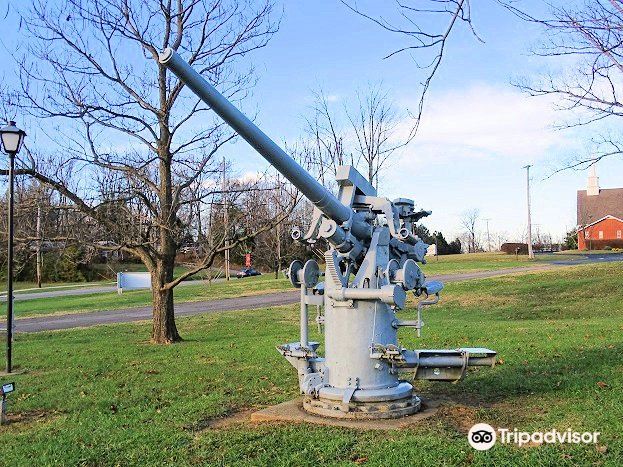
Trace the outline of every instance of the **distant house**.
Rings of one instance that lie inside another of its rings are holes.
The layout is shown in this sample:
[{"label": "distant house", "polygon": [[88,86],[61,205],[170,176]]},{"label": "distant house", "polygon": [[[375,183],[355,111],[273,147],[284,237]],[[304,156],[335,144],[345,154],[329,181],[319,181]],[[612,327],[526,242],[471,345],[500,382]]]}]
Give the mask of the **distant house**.
[{"label": "distant house", "polygon": [[578,250],[585,250],[602,249],[606,247],[623,247],[623,188],[609,189],[600,189],[599,180],[596,174],[595,166],[591,166],[589,174],[587,190],[577,190],[577,214]]}]

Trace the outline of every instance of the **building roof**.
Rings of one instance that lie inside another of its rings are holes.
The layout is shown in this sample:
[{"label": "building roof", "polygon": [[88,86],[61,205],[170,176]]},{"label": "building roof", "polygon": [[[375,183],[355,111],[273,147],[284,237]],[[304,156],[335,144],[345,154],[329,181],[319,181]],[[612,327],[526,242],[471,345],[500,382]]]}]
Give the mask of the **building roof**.
[{"label": "building roof", "polygon": [[577,225],[585,225],[595,222],[609,215],[623,219],[623,188],[617,188],[615,189],[599,189],[599,195],[587,196],[587,190],[577,190]]},{"label": "building roof", "polygon": [[612,219],[620,222],[623,223],[623,219],[615,217],[615,216],[608,215],[589,224],[581,225],[580,226],[580,230],[585,229],[594,225],[598,224],[603,221],[607,219]]}]

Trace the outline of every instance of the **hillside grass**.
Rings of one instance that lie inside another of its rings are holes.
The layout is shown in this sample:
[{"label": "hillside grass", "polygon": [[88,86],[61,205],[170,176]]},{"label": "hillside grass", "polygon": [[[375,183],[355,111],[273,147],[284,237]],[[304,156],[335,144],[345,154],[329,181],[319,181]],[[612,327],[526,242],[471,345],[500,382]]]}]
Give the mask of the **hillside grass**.
[{"label": "hillside grass", "polygon": [[[14,291],[28,291],[28,293],[46,292],[52,290],[62,288],[67,290],[89,286],[116,285],[116,277],[111,278],[98,280],[77,282],[43,282],[41,288],[38,288],[36,283],[31,281],[14,281]],[[146,272],[147,270],[143,264],[133,263],[122,263],[115,266],[115,272]],[[210,270],[202,271],[193,276],[193,280],[207,280],[216,276],[223,277],[223,272],[215,267]],[[174,269],[174,277],[178,277],[189,269],[184,266],[176,266]],[[6,294],[7,287],[6,280],[0,282],[0,293]],[[99,269],[105,270],[107,265],[98,263]],[[113,273],[108,270],[107,274]]]},{"label": "hillside grass", "polygon": [[531,260],[525,255],[514,256],[499,252],[483,252],[481,253],[470,253],[454,255],[445,255],[434,257],[426,256],[427,262],[425,265],[421,266],[423,271],[428,275],[460,273],[520,267],[531,267],[543,264],[547,264],[552,261],[564,259],[573,260],[577,260],[582,259],[577,256],[551,255],[537,255],[535,259]]},{"label": "hillside grass", "polygon": [[[458,384],[416,382],[423,396],[444,400],[438,414],[407,429],[384,432],[290,424],[250,424],[241,415],[239,423],[227,423],[228,418],[297,397],[296,371],[275,351],[275,345],[298,339],[298,306],[212,314],[177,320],[184,343],[159,347],[148,344],[149,324],[129,324],[16,336],[14,360],[26,373],[14,376],[18,391],[9,398],[10,425],[0,428],[0,465],[256,465],[277,466],[360,465],[466,465],[599,465],[620,466],[623,455],[623,339],[622,267],[616,264],[600,264],[447,285],[440,305],[426,309],[423,338],[417,341],[411,331],[400,331],[402,343],[409,348],[454,348],[464,346],[486,346],[498,351],[500,364],[493,368],[479,368]],[[467,444],[466,431],[476,422],[529,431],[553,429],[602,432],[599,446],[553,445],[520,448],[498,445],[488,452],[476,452]],[[413,317],[413,308],[402,316]]]},{"label": "hillside grass", "polygon": [[[131,308],[152,305],[152,292],[148,290],[133,290],[125,291],[120,295],[115,292],[109,292],[47,298],[37,298],[26,300],[15,300],[14,305],[16,318],[24,317],[57,314],[66,314]],[[275,280],[274,275],[264,275],[240,279],[233,279],[228,282],[209,283],[205,281],[177,287],[174,292],[176,303],[200,301],[247,296],[262,293],[268,293],[281,291],[292,288],[291,284],[282,276]],[[5,309],[5,303],[1,309]]]},{"label": "hillside grass", "polygon": [[[151,304],[151,293],[147,290],[126,291],[121,296],[114,292],[102,292],[90,294],[59,296],[51,298],[38,298],[26,300],[15,300],[15,311],[17,318],[21,317],[101,311],[147,306]],[[175,289],[175,299],[177,303],[193,301],[201,301],[291,290],[291,286],[281,273],[276,280],[273,273],[239,280],[234,278],[228,282],[219,282],[195,281],[191,284],[186,284]],[[532,261],[520,256],[518,260],[513,256],[497,253],[476,253],[470,254],[440,256],[439,260],[430,257],[427,264],[421,266],[425,274],[430,277],[442,274],[456,274],[519,267],[529,267],[546,263],[552,258],[548,256]],[[5,306],[0,307],[0,314]],[[552,259],[561,259],[557,256]]]},{"label": "hillside grass", "polygon": [[[567,259],[573,260],[578,255],[583,255],[587,253],[573,250],[545,255],[538,255],[536,259],[531,261],[525,255],[517,258],[513,255],[508,255],[498,252],[475,253],[454,255],[445,255],[437,257],[427,257],[428,264],[423,267],[433,273],[441,273],[464,272],[511,267],[532,265],[536,262],[545,262],[554,260]],[[110,285],[116,283],[115,279],[104,279],[90,282],[61,282],[43,283],[41,288],[37,288],[36,283],[28,281],[18,281],[14,283],[14,291],[26,290],[30,293],[53,290],[55,288],[63,288],[67,289],[80,288],[90,285],[96,286],[103,285]],[[223,277],[222,269],[214,268],[210,271],[204,271],[193,276],[190,280],[207,280],[214,276]],[[138,272],[146,272],[145,265],[134,263],[119,264],[115,268],[121,271]],[[174,271],[175,278],[188,270],[186,266],[177,266]],[[0,294],[6,293],[6,281],[0,281]],[[613,253],[613,251],[592,251],[591,254],[604,254]],[[233,273],[238,271],[234,268]]]}]

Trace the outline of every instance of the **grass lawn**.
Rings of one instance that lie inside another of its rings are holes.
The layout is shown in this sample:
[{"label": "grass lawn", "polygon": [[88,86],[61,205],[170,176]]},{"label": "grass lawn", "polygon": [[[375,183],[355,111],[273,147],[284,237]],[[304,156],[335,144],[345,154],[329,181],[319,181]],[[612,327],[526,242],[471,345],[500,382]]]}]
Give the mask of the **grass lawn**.
[{"label": "grass lawn", "polygon": [[566,252],[551,254],[537,254],[535,259],[531,260],[525,255],[516,256],[498,252],[475,253],[452,255],[446,255],[435,257],[427,257],[427,264],[421,266],[426,275],[447,274],[519,267],[527,267],[543,265],[555,260],[578,260],[583,259],[576,255],[566,256]]},{"label": "grass lawn", "polygon": [[[109,278],[100,280],[85,282],[46,282],[42,283],[42,287],[38,288],[36,282],[24,281],[20,281],[14,282],[14,291],[22,290],[31,293],[44,292],[53,289],[64,288],[62,289],[82,288],[86,286],[111,285],[116,284],[116,278]],[[147,270],[143,264],[129,263],[119,265],[116,270],[127,272],[146,272]],[[211,271],[203,271],[195,275],[193,279],[200,280],[209,279],[212,272],[212,276],[223,275],[222,271],[215,268]],[[176,266],[174,270],[175,278],[189,269],[183,266]],[[6,293],[6,280],[0,283],[0,292]],[[98,265],[102,267],[107,265]]]},{"label": "grass lawn", "polygon": [[[150,290],[136,290],[125,292],[119,296],[116,292],[111,292],[49,298],[40,298],[25,300],[16,300],[14,304],[15,313],[18,318],[39,315],[75,313],[116,309],[120,309],[150,305],[152,299]],[[273,273],[259,276],[242,279],[232,279],[229,283],[223,282],[209,284],[205,281],[198,284],[180,286],[175,289],[175,300],[179,302],[199,301],[251,295],[261,293],[274,292],[292,288],[291,284],[282,276],[275,280]]]},{"label": "grass lawn", "polygon": [[[544,262],[563,259],[573,260],[579,254],[583,255],[587,252],[566,251],[558,253],[537,256],[536,260],[531,261],[525,256],[516,257],[497,252],[487,253],[477,253],[454,255],[447,255],[436,257],[427,257],[428,263],[423,266],[425,272],[432,274],[439,274],[497,269],[501,268],[530,266]],[[44,283],[41,289],[37,288],[35,282],[16,282],[14,286],[15,290],[23,290],[28,289],[29,294],[52,288],[80,288],[90,285],[107,285],[114,284],[115,280],[107,279],[98,281],[74,283],[64,282]],[[134,272],[143,272],[147,270],[143,264],[121,264],[118,269]],[[205,271],[196,275],[193,279],[208,279],[211,272]],[[179,275],[188,269],[183,266],[176,266],[175,275]],[[6,282],[0,282],[0,292],[6,292]],[[594,251],[593,254],[603,254],[612,253],[612,251]],[[219,273],[222,277],[222,271],[215,268],[211,273],[215,275]]]},{"label": "grass lawn", "polygon": [[[424,337],[417,342],[411,331],[400,331],[405,346],[423,348],[452,348],[462,346],[487,346],[499,351],[500,366],[473,371],[461,384],[416,383],[422,394],[446,399],[438,414],[410,428],[391,432],[362,431],[306,425],[253,425],[247,422],[227,423],[225,417],[288,400],[297,395],[296,373],[273,346],[297,339],[298,306],[214,314],[178,320],[178,326],[185,341],[173,346],[148,345],[149,324],[132,324],[16,336],[15,363],[29,371],[14,377],[18,390],[10,399],[9,408],[13,423],[0,429],[0,465],[297,465],[497,465],[621,465],[623,457],[623,371],[622,354],[623,272],[619,264],[603,264],[447,285],[441,304],[426,311]],[[552,445],[519,448],[501,445],[483,453],[470,449],[465,434],[475,421],[528,431],[549,430],[601,431],[600,446]]]},{"label": "grass lawn", "polygon": [[[14,291],[28,291],[29,293],[46,292],[51,290],[63,288],[64,289],[81,288],[87,286],[111,285],[116,282],[112,280],[100,280],[102,281],[82,282],[65,282],[43,283],[41,288],[38,288],[35,282],[20,281],[14,282]],[[6,296],[6,281],[2,281],[0,285],[0,293]]]},{"label": "grass lawn", "polygon": [[[124,292],[120,297],[116,292],[26,300],[15,302],[16,316],[21,317],[40,315],[74,313],[146,306],[151,303],[151,294],[148,290]],[[291,289],[289,282],[281,275],[277,280],[271,272],[258,277],[247,278],[240,280],[232,279],[229,284],[221,283],[189,285],[177,287],[175,291],[175,298],[177,302],[196,301],[255,294],[265,292],[272,292]],[[433,257],[423,268],[425,274],[432,276],[437,274],[456,273],[483,270],[490,270],[521,266],[531,266],[536,264],[520,257],[518,261],[512,256],[496,253],[477,253],[475,254],[453,255],[439,257],[439,262]]]},{"label": "grass lawn", "polygon": [[428,263],[420,267],[426,275],[447,274],[485,270],[490,270],[517,267],[530,267],[541,262],[537,260],[529,260],[527,256],[520,256],[516,258],[514,255],[507,255],[503,253],[495,252],[491,253],[475,253],[452,255],[444,255],[436,257],[426,257]]}]

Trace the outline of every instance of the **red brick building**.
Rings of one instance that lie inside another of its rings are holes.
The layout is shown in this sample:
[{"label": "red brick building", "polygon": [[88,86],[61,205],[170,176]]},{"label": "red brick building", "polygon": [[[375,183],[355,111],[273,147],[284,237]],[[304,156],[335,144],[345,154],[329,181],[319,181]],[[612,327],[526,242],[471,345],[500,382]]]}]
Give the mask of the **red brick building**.
[{"label": "red brick building", "polygon": [[605,246],[623,248],[623,188],[613,189],[600,189],[594,166],[592,166],[589,174],[587,190],[578,190],[577,197],[578,250],[586,250],[603,249]]}]

